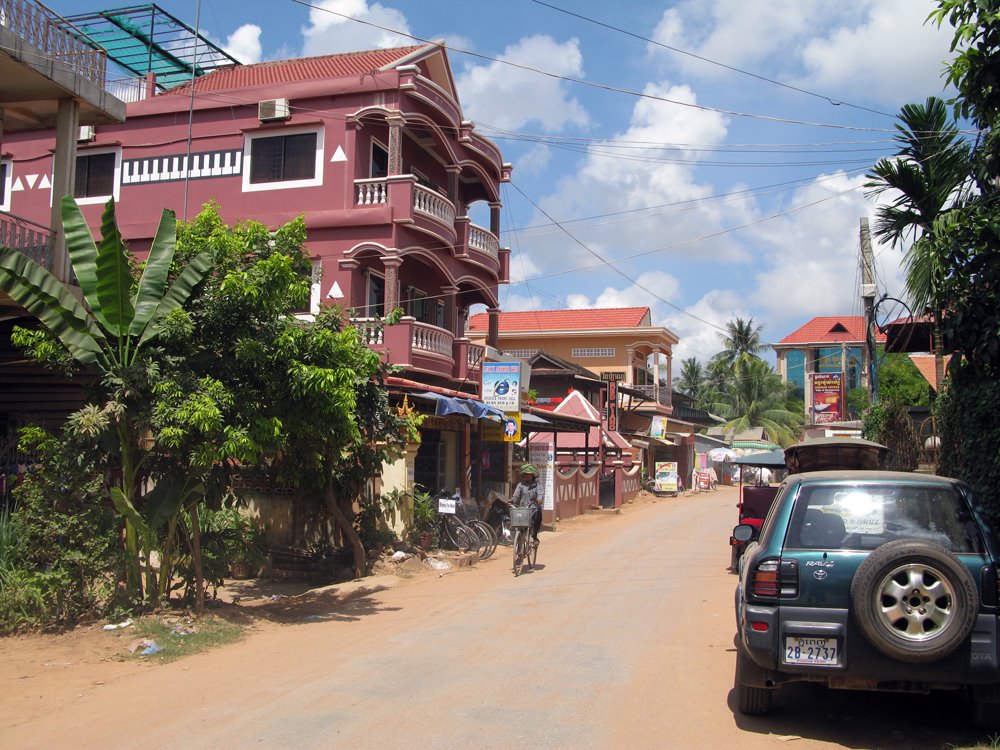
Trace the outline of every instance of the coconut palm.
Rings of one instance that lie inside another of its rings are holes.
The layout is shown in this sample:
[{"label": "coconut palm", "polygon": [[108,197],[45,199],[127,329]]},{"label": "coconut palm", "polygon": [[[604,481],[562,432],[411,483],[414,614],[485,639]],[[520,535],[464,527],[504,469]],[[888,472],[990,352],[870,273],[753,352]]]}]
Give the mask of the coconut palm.
[{"label": "coconut palm", "polygon": [[767,363],[757,357],[744,353],[734,360],[732,367],[732,377],[723,388],[713,389],[706,395],[713,400],[699,402],[710,412],[724,416],[728,420],[724,426],[727,433],[738,433],[756,427],[764,427],[771,440],[785,446],[797,441],[803,418],[802,414],[787,410],[786,406],[788,387]]},{"label": "coconut palm", "polygon": [[693,398],[697,399],[703,384],[704,376],[702,367],[696,358],[692,357],[682,361],[680,375],[677,385],[678,389],[683,393]]},{"label": "coconut palm", "polygon": [[723,351],[718,355],[729,363],[733,362],[744,353],[755,357],[771,347],[761,340],[762,325],[753,326],[753,317],[746,321],[738,317],[733,321],[729,321],[726,325],[726,333],[720,333],[719,336],[723,343]]},{"label": "coconut palm", "polygon": [[880,159],[868,174],[868,195],[874,197],[890,192],[893,200],[876,208],[875,236],[897,247],[910,243],[904,258],[907,291],[915,312],[931,306],[934,319],[936,365],[938,382],[943,382],[944,376],[939,326],[941,313],[934,306],[938,284],[948,271],[943,249],[934,239],[934,223],[960,202],[968,186],[972,166],[970,148],[949,115],[946,102],[931,96],[924,104],[908,104],[901,107],[895,139],[901,148],[894,157]]}]

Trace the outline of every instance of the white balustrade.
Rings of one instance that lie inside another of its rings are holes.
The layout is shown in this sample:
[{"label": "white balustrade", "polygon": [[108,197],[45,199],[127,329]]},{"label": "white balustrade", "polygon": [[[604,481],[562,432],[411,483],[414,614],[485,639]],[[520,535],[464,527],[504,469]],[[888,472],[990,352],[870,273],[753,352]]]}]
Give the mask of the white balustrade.
[{"label": "white balustrade", "polygon": [[483,228],[470,223],[468,233],[468,246],[472,249],[485,253],[496,259],[499,253],[499,240],[493,233]]},{"label": "white balustrade", "polygon": [[420,185],[414,185],[413,200],[413,206],[414,210],[430,216],[449,226],[455,226],[455,209],[452,203],[435,191]]},{"label": "white balustrade", "polygon": [[484,358],[485,352],[485,347],[478,345],[470,344],[468,348],[467,357],[467,365],[469,370],[473,370],[478,369]]},{"label": "white balustrade", "polygon": [[361,341],[370,347],[381,346],[383,343],[383,327],[377,323],[376,319],[368,318],[352,318],[351,322],[358,332]]},{"label": "white balustrade", "polygon": [[356,204],[360,206],[383,205],[388,202],[388,182],[384,179],[378,179],[374,180],[359,180],[355,181],[357,191]]},{"label": "white balustrade", "polygon": [[416,321],[412,323],[411,341],[413,350],[436,353],[450,358],[452,354],[452,343],[454,338],[451,333],[443,329]]}]

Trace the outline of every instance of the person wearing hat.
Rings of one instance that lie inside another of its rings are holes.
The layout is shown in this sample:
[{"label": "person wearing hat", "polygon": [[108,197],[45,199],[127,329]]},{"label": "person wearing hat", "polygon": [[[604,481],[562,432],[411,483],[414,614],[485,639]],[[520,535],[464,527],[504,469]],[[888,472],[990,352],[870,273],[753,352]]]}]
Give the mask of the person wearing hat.
[{"label": "person wearing hat", "polygon": [[520,479],[511,498],[511,505],[521,507],[530,507],[532,511],[532,538],[534,543],[538,545],[538,534],[541,526],[542,514],[542,490],[538,480],[538,471],[533,464],[524,464],[520,470]]}]

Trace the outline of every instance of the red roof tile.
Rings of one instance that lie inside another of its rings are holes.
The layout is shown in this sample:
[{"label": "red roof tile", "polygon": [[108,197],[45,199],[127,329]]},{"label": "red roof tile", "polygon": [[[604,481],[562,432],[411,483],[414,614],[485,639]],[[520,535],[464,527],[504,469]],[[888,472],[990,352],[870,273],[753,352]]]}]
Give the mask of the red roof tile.
[{"label": "red roof tile", "polygon": [[[238,65],[220,69],[195,80],[196,89],[202,92],[237,89],[302,81],[327,79],[361,74],[390,66],[426,46],[422,45],[398,48],[362,51],[303,58],[271,61],[248,65]],[[190,90],[190,83],[170,89],[170,93]]]},{"label": "red roof tile", "polygon": [[[528,332],[570,330],[597,330],[631,328],[649,325],[649,307],[633,307],[629,308],[587,309],[570,309],[535,311],[503,312],[499,314],[499,332]],[[489,320],[487,312],[471,316],[468,322],[468,330],[478,332],[488,332]]]},{"label": "red roof tile", "polygon": [[[778,342],[778,345],[789,345],[819,343],[865,342],[865,322],[863,316],[829,316],[813,318],[801,327]],[[876,341],[885,343],[885,334],[876,331]]]}]

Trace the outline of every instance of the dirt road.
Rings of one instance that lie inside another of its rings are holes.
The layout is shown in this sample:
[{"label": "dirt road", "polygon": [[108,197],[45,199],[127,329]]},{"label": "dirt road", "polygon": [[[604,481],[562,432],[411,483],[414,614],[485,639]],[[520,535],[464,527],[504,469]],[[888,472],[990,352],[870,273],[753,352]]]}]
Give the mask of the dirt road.
[{"label": "dirt road", "polygon": [[798,748],[942,748],[946,743],[971,744],[960,703],[947,697],[895,696],[833,692],[810,686],[786,689],[776,702],[774,717],[750,719],[734,713],[732,577],[726,540],[734,516],[735,490],[727,489],[627,508],[623,515],[575,520],[544,536],[537,570],[514,579],[503,548],[493,560],[440,577],[432,573],[390,588],[362,591],[308,621],[265,629],[234,645],[162,666],[115,662],[31,664],[17,659],[18,639],[0,642],[0,678],[3,689],[0,747],[9,748],[336,748],[340,747],[425,748],[771,748],[789,743]]}]

